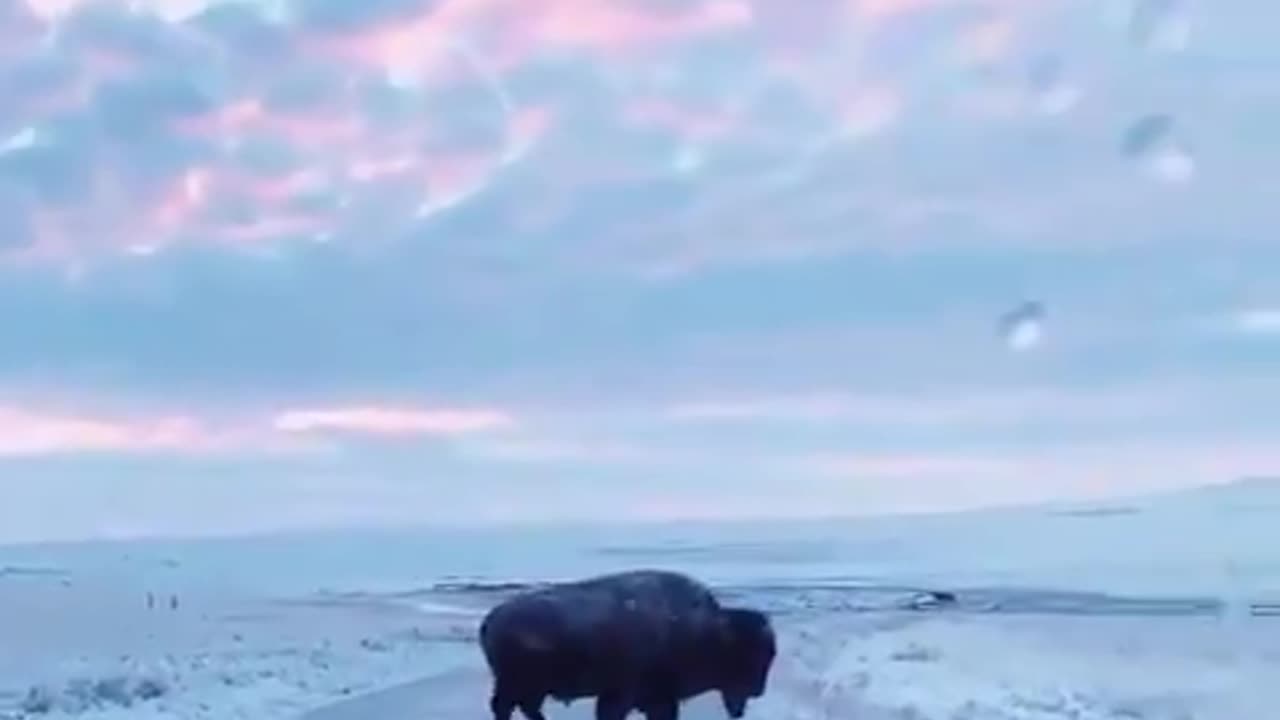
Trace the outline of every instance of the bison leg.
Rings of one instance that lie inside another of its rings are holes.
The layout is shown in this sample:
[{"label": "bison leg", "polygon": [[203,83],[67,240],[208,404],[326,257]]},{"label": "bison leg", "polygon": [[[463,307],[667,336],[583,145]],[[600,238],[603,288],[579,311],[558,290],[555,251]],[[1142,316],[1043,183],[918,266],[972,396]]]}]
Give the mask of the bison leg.
[{"label": "bison leg", "polygon": [[595,704],[595,720],[625,720],[632,707],[630,699],[624,693],[610,692],[599,694]]},{"label": "bison leg", "polygon": [[530,697],[523,698],[518,702],[518,706],[524,716],[529,720],[546,720],[542,711],[542,707],[545,697],[539,697],[535,698]]},{"label": "bison leg", "polygon": [[517,703],[511,698],[498,689],[495,689],[490,700],[490,707],[492,714],[494,720],[511,720],[512,715]]},{"label": "bison leg", "polygon": [[645,708],[644,713],[647,720],[678,720],[679,714],[679,702],[673,698],[668,698],[656,702]]},{"label": "bison leg", "polygon": [[511,720],[514,711],[517,707],[528,720],[546,720],[542,712],[542,707],[545,697],[540,693],[524,691],[518,692],[510,686],[498,685],[494,690],[490,700],[490,707],[494,720]]}]

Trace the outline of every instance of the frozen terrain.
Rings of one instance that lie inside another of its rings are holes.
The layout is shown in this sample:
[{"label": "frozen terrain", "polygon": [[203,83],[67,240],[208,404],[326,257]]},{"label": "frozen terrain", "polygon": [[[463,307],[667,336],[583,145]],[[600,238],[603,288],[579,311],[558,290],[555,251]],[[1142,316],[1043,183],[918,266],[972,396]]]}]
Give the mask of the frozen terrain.
[{"label": "frozen terrain", "polygon": [[[14,717],[83,718],[306,718],[312,720],[483,717],[486,681],[471,635],[480,613],[510,588],[507,584],[644,564],[684,568],[715,581],[724,594],[773,609],[781,630],[783,651],[769,695],[751,709],[756,718],[1066,719],[1234,720],[1269,717],[1267,678],[1280,677],[1280,619],[1275,616],[1277,550],[1261,541],[1280,495],[1274,483],[1251,482],[1201,492],[1085,508],[1031,508],[950,516],[776,525],[482,533],[359,533],[249,539],[8,548],[0,552],[0,712]],[[938,607],[917,603],[923,587],[953,589],[958,602]],[[687,706],[690,717],[721,717],[718,706],[705,698]],[[588,718],[589,704],[549,707],[555,718]]]}]

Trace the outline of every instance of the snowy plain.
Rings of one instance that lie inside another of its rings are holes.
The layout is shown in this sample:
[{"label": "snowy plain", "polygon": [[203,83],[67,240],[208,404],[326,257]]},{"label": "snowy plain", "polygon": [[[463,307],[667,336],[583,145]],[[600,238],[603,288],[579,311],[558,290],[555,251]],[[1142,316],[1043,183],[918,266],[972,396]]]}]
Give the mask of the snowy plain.
[{"label": "snowy plain", "polygon": [[[766,606],[777,618],[783,648],[769,693],[749,713],[762,720],[891,719],[1261,720],[1272,716],[1274,678],[1280,676],[1280,548],[1267,538],[1280,511],[1280,482],[1252,481],[1186,493],[1085,506],[1017,508],[955,515],[737,524],[481,531],[352,531],[223,540],[159,540],[0,548],[0,716],[63,718],[226,718],[327,720],[484,717],[487,680],[473,638],[479,615],[515,583],[572,577],[624,567],[660,566],[686,570],[715,584],[728,600]],[[957,593],[955,605],[932,608],[914,605],[922,589],[948,589]],[[686,717],[717,718],[724,715],[711,697],[688,703]],[[589,703],[548,707],[553,718],[589,718]]]}]

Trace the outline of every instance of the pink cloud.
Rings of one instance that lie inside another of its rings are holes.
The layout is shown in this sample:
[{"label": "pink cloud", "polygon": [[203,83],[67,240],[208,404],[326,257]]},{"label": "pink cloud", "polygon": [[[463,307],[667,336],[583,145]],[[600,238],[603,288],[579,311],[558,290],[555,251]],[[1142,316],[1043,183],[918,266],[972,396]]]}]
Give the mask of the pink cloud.
[{"label": "pink cloud", "polygon": [[[100,250],[114,246],[137,252],[139,237],[146,237],[146,252],[186,238],[238,245],[321,235],[342,225],[345,205],[373,195],[388,196],[387,187],[396,188],[393,197],[403,197],[401,218],[407,223],[422,205],[465,197],[483,187],[502,163],[507,150],[447,148],[423,155],[421,146],[431,130],[409,124],[376,129],[352,112],[321,118],[274,110],[256,101],[244,101],[212,115],[181,123],[177,131],[211,139],[257,136],[279,142],[295,151],[299,164],[270,173],[260,170],[250,172],[236,166],[234,151],[228,151],[223,160],[191,166],[149,189],[133,187],[120,168],[101,167],[103,193],[88,205],[31,209],[40,219],[35,247],[22,252],[31,257],[62,257],[85,246],[83,237],[95,237]],[[534,141],[549,124],[550,113],[536,107],[521,110],[512,120],[510,143],[526,145]],[[318,193],[327,194],[335,199],[332,209],[298,209],[299,202]],[[251,222],[218,218],[217,209],[230,205],[252,209]],[[126,188],[127,195],[111,198],[106,188]],[[79,230],[91,226],[99,229],[93,234]]]},{"label": "pink cloud", "polygon": [[1174,437],[1167,441],[1128,441],[1118,438],[1035,446],[944,448],[923,445],[905,450],[837,450],[822,452],[795,452],[769,447],[733,448],[639,443],[597,432],[590,437],[529,436],[463,443],[458,448],[477,460],[581,468],[585,464],[609,469],[660,470],[661,488],[626,484],[609,489],[593,486],[581,490],[586,493],[601,492],[600,501],[619,507],[630,517],[669,519],[681,517],[795,517],[952,511],[1054,501],[1095,501],[1196,487],[1248,477],[1280,475],[1280,453],[1263,439],[1200,437],[1190,443]]},{"label": "pink cloud", "polygon": [[[958,4],[961,0],[814,0],[801,10],[762,0],[700,0],[689,2],[566,0],[449,0],[417,3],[408,13],[322,31],[304,26],[282,34],[292,45],[270,62],[218,46],[219,35],[179,21],[205,5],[204,0],[151,0],[138,3],[83,0],[26,0],[0,29],[33,25],[46,29],[91,4],[118,8],[139,20],[148,10],[169,22],[153,22],[150,31],[172,30],[172,40],[192,62],[226,63],[237,83],[221,108],[170,122],[174,139],[208,144],[198,160],[155,182],[149,172],[130,173],[128,147],[85,156],[103,158],[92,199],[74,206],[46,205],[25,210],[40,217],[35,247],[18,252],[19,260],[63,263],[115,252],[151,253],[182,242],[263,245],[337,236],[373,203],[389,227],[377,229],[382,237],[411,228],[434,210],[478,197],[553,125],[576,120],[554,88],[535,100],[506,91],[507,74],[529,69],[549,56],[570,57],[607,75],[636,76],[659,64],[679,79],[684,69],[664,59],[728,36],[753,51],[747,67],[757,75],[709,100],[655,90],[619,92],[614,108],[622,128],[664,130],[675,146],[710,142],[806,152],[828,136],[844,140],[871,135],[891,126],[911,105],[914,68],[875,65],[875,40],[901,21]],[[597,233],[612,247],[675,245],[656,265],[689,269],[733,255],[757,262],[842,250],[856,238],[900,236],[892,231],[827,232],[860,205],[887,208],[913,200],[905,195],[859,203],[874,191],[863,187],[817,202],[809,191],[787,194],[770,185],[786,167],[743,172],[724,185],[727,198],[644,225],[642,240],[608,231]],[[83,44],[59,48],[76,70],[72,78],[20,100],[21,121],[37,126],[55,113],[92,112],[97,90],[113,79],[144,83],[152,67],[126,49]],[[515,231],[538,229],[571,212],[577,190],[670,170],[661,157],[652,168],[609,162],[607,153],[591,152],[579,163],[573,146],[537,156],[552,166],[538,176],[553,178],[550,201],[526,191],[510,210]],[[461,144],[451,135],[441,94],[466,85],[492,92],[494,118],[508,126],[487,148]],[[959,38],[961,51],[986,60],[1007,52],[1017,33],[1012,0],[969,3],[992,11]],[[773,125],[779,107],[753,107],[753,93],[780,85],[798,90],[825,117],[828,127],[807,138],[788,124]],[[237,147],[256,142],[281,145],[292,166],[274,171],[245,170]],[[379,86],[412,98],[404,117],[375,117],[364,90]],[[788,209],[756,230],[740,228],[743,207],[760,201]],[[286,105],[273,99],[299,75],[316,80],[315,97]],[[252,222],[231,222],[217,216],[228,205]],[[334,198],[333,207],[313,208],[317,195]]]},{"label": "pink cloud", "polygon": [[842,119],[845,131],[856,136],[872,135],[893,125],[902,113],[903,100],[894,89],[885,87],[869,87],[855,91],[840,99]]},{"label": "pink cloud", "polygon": [[836,419],[847,416],[852,408],[849,398],[834,393],[803,396],[748,398],[734,400],[704,401],[677,404],[667,409],[668,416],[676,420],[697,421],[729,421],[808,418],[813,419]]},{"label": "pink cloud", "polygon": [[652,98],[642,98],[627,105],[623,110],[626,119],[638,126],[655,126],[676,131],[687,138],[701,140],[725,135],[737,122],[727,110],[701,110],[689,107],[667,100]]},{"label": "pink cloud", "polygon": [[978,63],[985,63],[1001,59],[1009,54],[1017,35],[1017,26],[1012,17],[996,15],[966,29],[960,36],[959,49],[962,58],[971,60]]},{"label": "pink cloud", "polygon": [[923,14],[959,7],[970,9],[976,14],[989,20],[999,17],[1005,13],[1011,13],[1035,8],[1048,3],[1029,2],[1025,0],[842,0],[851,15],[864,20],[883,21]]},{"label": "pink cloud", "polygon": [[820,455],[805,458],[798,464],[820,474],[854,478],[865,477],[880,479],[931,478],[946,477],[979,479],[996,474],[1021,471],[1022,467],[1017,458],[998,454],[966,453],[851,453]]},{"label": "pink cloud", "polygon": [[729,422],[809,422],[874,424],[887,427],[966,426],[1018,423],[1036,420],[1095,422],[1168,418],[1191,408],[1202,408],[1220,394],[1221,386],[1212,388],[1154,384],[1146,387],[1106,388],[1095,391],[1034,387],[922,393],[864,393],[840,391],[755,395],[736,395],[671,404],[662,411],[667,418],[680,422],[720,423]]},{"label": "pink cloud", "polygon": [[350,34],[329,34],[312,39],[314,50],[342,61],[381,69],[392,68],[427,80],[448,75],[456,61],[448,47],[462,37],[490,38],[483,48],[500,69],[517,65],[549,47],[576,49],[612,55],[648,48],[670,40],[744,26],[752,20],[751,6],[734,0],[709,0],[704,2],[665,4],[623,0],[603,4],[587,0],[538,0],[530,3],[513,0],[450,0],[415,15],[377,23]]},{"label": "pink cloud", "polygon": [[[0,403],[0,456],[42,455],[80,452],[205,454],[255,452],[311,453],[331,449],[332,445],[322,436],[327,433],[460,436],[507,429],[517,425],[514,416],[501,410],[477,408],[437,408],[431,409],[377,406],[344,406],[290,410],[269,414],[246,410],[229,417],[211,417],[206,414],[186,412],[71,410],[48,409],[48,403],[23,401]],[[59,407],[72,407],[66,402],[59,402]]]},{"label": "pink cloud", "polygon": [[382,435],[434,435],[451,436],[505,429],[516,425],[515,419],[506,412],[488,409],[418,409],[370,406],[351,406],[320,409],[289,410],[279,413],[272,420],[273,428],[289,433],[330,432],[334,431]]},{"label": "pink cloud", "polygon": [[682,459],[688,459],[688,455],[665,448],[644,447],[618,440],[598,438],[589,439],[557,437],[535,437],[509,438],[471,443],[461,446],[461,451],[476,459],[525,464],[543,464],[568,463],[572,464],[647,465],[678,462]]},{"label": "pink cloud", "polygon": [[1268,443],[1248,440],[1207,438],[1192,442],[1134,442],[1110,441],[1010,449],[886,454],[852,452],[814,455],[795,459],[794,472],[807,474],[812,492],[831,493],[882,511],[886,508],[903,511],[952,510],[998,505],[1065,500],[1097,500],[1189,488],[1232,481],[1246,477],[1275,476],[1280,473],[1280,452]]},{"label": "pink cloud", "polygon": [[631,1],[603,4],[585,0],[559,0],[554,2],[542,2],[543,8],[535,33],[535,42],[584,47],[609,52],[638,47],[647,47],[667,40],[720,30],[740,27],[750,22],[753,16],[750,7],[744,3],[731,0],[714,0],[694,3],[662,4]]},{"label": "pink cloud", "polygon": [[127,453],[172,452],[187,454],[219,453],[240,450],[262,450],[298,448],[296,444],[274,442],[269,436],[243,428],[213,427],[194,417],[182,415],[142,418],[38,411],[10,406],[0,406],[0,456],[14,456],[85,452],[118,452]]}]

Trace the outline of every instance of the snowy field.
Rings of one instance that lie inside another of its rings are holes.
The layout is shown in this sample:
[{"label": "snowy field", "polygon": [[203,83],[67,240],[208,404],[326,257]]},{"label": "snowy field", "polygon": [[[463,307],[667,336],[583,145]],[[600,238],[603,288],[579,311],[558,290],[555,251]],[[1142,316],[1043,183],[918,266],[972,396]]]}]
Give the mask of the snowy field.
[{"label": "snowy field", "polygon": [[[63,718],[225,718],[329,720],[484,717],[487,682],[472,635],[481,612],[508,590],[501,582],[556,578],[640,565],[682,568],[715,582],[727,598],[771,608],[780,627],[782,650],[769,694],[751,708],[750,717],[787,719],[1243,720],[1272,717],[1274,678],[1280,677],[1280,606],[1275,605],[1280,551],[1264,542],[1280,492],[1273,483],[1250,483],[1217,490],[1089,508],[1038,508],[942,517],[792,524],[492,533],[350,533],[221,541],[162,541],[0,549],[0,716]],[[951,607],[918,606],[920,588],[946,588],[958,594]],[[722,718],[720,707],[708,697],[688,704],[686,717]],[[553,718],[589,718],[589,703],[548,706]]]}]

